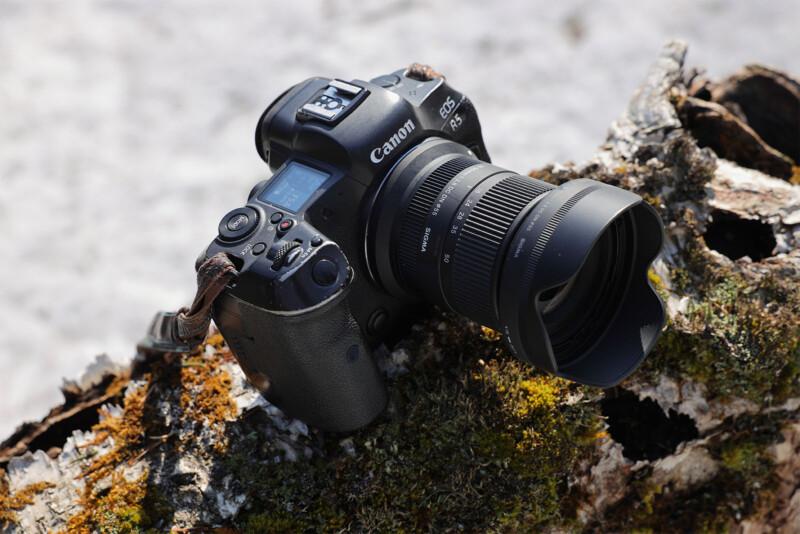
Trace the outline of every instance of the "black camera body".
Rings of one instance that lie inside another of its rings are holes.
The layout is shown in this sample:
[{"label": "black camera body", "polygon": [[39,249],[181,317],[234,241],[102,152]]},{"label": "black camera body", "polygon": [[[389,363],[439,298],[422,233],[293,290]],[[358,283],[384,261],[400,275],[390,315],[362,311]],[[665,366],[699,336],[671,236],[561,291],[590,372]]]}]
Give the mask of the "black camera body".
[{"label": "black camera body", "polygon": [[260,118],[256,135],[257,151],[275,172],[273,178],[255,185],[244,207],[229,212],[220,223],[218,236],[207,249],[203,259],[225,251],[238,266],[239,278],[214,304],[214,320],[252,384],[272,403],[314,426],[332,430],[347,430],[366,425],[386,407],[387,395],[383,380],[372,358],[372,349],[406,320],[420,301],[393,297],[376,285],[369,273],[364,252],[367,208],[379,185],[402,155],[425,139],[438,135],[472,148],[474,154],[488,160],[476,112],[470,101],[439,77],[424,80],[408,78],[403,70],[366,82],[313,78],[294,86],[272,104]]},{"label": "black camera body", "polygon": [[[664,308],[647,281],[646,271],[661,246],[664,230],[656,213],[636,195],[588,180],[577,180],[558,188],[489,164],[477,115],[471,101],[430,70],[409,68],[365,82],[313,78],[292,87],[270,105],[257,123],[256,148],[275,174],[252,189],[245,205],[223,216],[217,236],[197,262],[225,252],[240,273],[214,302],[213,317],[248,379],[270,402],[297,418],[323,430],[348,431],[368,424],[387,406],[386,386],[371,353],[374,346],[385,340],[426,303],[453,310],[503,333],[513,352],[523,360],[573,380],[600,386],[612,385],[631,373],[652,347],[664,322]],[[610,342],[625,354],[606,370]],[[618,318],[621,309],[650,309],[633,320]],[[631,339],[630,346],[617,347],[620,335]]]}]

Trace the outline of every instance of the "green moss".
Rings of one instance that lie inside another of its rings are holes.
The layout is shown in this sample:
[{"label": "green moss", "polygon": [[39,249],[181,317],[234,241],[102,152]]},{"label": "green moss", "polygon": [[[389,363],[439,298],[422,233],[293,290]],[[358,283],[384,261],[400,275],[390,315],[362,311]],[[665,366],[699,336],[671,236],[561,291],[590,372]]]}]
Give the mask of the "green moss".
[{"label": "green moss", "polygon": [[661,485],[654,483],[651,479],[647,478],[647,479],[636,481],[634,490],[642,505],[641,509],[644,514],[652,516],[654,503],[660,498],[663,489]]},{"label": "green moss", "polygon": [[690,288],[691,280],[689,275],[686,269],[681,267],[677,267],[672,269],[671,274],[671,278],[672,284],[676,291],[682,293],[686,291]]},{"label": "green moss", "polygon": [[634,476],[632,498],[623,501],[609,511],[604,520],[603,529],[609,531],[647,531],[662,532],[666,524],[674,532],[729,532],[734,522],[772,509],[775,505],[777,481],[772,457],[766,452],[769,445],[782,441],[781,428],[790,414],[781,411],[768,414],[744,415],[726,420],[714,435],[709,437],[706,446],[712,457],[719,461],[720,468],[712,479],[699,487],[678,491],[668,491],[651,481],[649,469],[641,469]]},{"label": "green moss", "polygon": [[[727,398],[740,397],[760,402],[769,394],[776,402],[798,393],[797,377],[798,373],[800,325],[797,305],[769,309],[771,300],[765,301],[775,291],[773,279],[752,280],[741,273],[720,270],[713,274],[707,273],[684,317],[685,323],[677,325],[671,323],[659,340],[644,369],[649,370],[669,371],[678,376],[688,376],[707,385],[711,397]],[[783,297],[800,303],[795,294],[790,292]]]},{"label": "green moss", "polygon": [[[245,442],[231,443],[225,468],[244,481],[254,507],[239,525],[246,530],[290,518],[306,530],[336,532],[345,526],[370,532],[467,531],[520,531],[574,522],[574,505],[568,482],[578,468],[578,461],[593,456],[593,441],[599,429],[596,407],[590,400],[596,393],[538,372],[530,366],[510,359],[497,335],[453,315],[442,315],[439,320],[414,334],[406,347],[412,356],[412,371],[390,384],[391,406],[378,422],[352,436],[357,456],[346,455],[333,435],[324,444],[326,457],[309,462],[254,462],[254,451],[260,439],[246,446]],[[256,426],[237,430],[243,434],[263,432]]]},{"label": "green moss", "polygon": [[[677,204],[688,200],[699,201],[705,198],[705,186],[713,177],[716,170],[716,159],[709,149],[699,149],[696,141],[688,134],[673,136],[662,145],[644,145],[637,152],[628,168],[628,172],[638,175],[640,186],[635,192],[645,197],[659,198],[660,202],[650,203],[673,221]],[[657,165],[650,165],[651,160],[659,161]]]},{"label": "green moss", "polygon": [[726,443],[721,447],[720,456],[724,466],[731,471],[740,472],[747,472],[752,470],[758,466],[761,453],[763,453],[763,448],[748,442],[737,444]]},{"label": "green moss", "polygon": [[309,524],[299,520],[293,515],[286,512],[278,511],[270,513],[254,514],[249,517],[243,528],[244,532],[248,534],[281,534],[289,532],[303,532],[308,530]]},{"label": "green moss", "polygon": [[105,534],[134,534],[148,532],[153,532],[148,527],[155,523],[146,510],[142,503],[138,502],[128,506],[113,506],[109,500],[103,500],[95,515],[96,521],[94,527],[96,531]]}]

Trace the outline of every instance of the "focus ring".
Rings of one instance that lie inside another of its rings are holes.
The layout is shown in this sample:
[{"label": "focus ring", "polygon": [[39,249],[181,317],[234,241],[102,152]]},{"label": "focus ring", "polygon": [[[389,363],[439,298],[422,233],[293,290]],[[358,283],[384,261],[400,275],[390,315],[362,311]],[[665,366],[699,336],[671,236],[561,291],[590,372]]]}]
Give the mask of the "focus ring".
[{"label": "focus ring", "polygon": [[434,203],[450,180],[459,173],[469,167],[481,163],[481,161],[466,157],[459,156],[449,160],[439,166],[429,175],[421,180],[419,185],[414,193],[403,218],[397,249],[398,264],[395,275],[409,288],[420,288],[419,256],[420,246],[424,233],[426,220]]},{"label": "focus ring", "polygon": [[530,202],[549,190],[554,189],[552,185],[519,176],[512,176],[503,179],[486,191],[467,216],[456,243],[452,266],[452,290],[454,310],[481,324],[495,327],[498,320],[495,308],[495,293],[492,282],[493,274],[499,266],[501,247],[513,222]]}]

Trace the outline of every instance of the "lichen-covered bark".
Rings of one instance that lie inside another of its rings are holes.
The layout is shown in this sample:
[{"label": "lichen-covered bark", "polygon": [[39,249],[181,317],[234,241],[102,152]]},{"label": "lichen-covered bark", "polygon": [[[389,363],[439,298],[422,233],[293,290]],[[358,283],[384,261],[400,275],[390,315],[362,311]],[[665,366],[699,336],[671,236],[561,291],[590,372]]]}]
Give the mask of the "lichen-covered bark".
[{"label": "lichen-covered bark", "polygon": [[635,191],[660,211],[667,229],[667,245],[649,275],[668,307],[666,330],[642,368],[618,387],[603,392],[554,378],[512,359],[495,333],[448,313],[422,318],[400,345],[375,352],[390,387],[390,406],[374,424],[351,435],[324,434],[286,417],[250,389],[219,335],[196,353],[169,360],[138,360],[131,369],[77,389],[70,410],[97,410],[97,398],[105,399],[97,424],[72,416],[58,428],[75,432],[64,442],[46,452],[32,451],[22,433],[0,447],[7,473],[0,475],[0,520],[8,531],[127,532],[176,528],[253,532],[356,531],[514,532],[523,531],[720,531],[763,532],[800,530],[800,383],[800,191],[797,155],[774,139],[796,134],[796,124],[781,115],[800,102],[793,77],[753,65],[724,81],[715,81],[682,72],[686,46],[674,41],[665,45],[627,111],[612,127],[604,150],[583,166],[552,166],[532,174],[555,184],[585,176]]}]

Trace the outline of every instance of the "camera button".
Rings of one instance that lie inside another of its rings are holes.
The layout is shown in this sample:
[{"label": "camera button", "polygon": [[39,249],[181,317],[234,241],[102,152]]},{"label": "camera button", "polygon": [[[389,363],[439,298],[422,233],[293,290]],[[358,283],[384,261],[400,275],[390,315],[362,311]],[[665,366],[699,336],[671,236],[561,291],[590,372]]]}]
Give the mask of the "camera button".
[{"label": "camera button", "polygon": [[255,255],[259,255],[263,253],[266,249],[266,244],[261,242],[255,244],[252,249],[252,254]]},{"label": "camera button", "polygon": [[231,217],[228,221],[226,226],[229,231],[235,232],[241,228],[246,226],[249,221],[249,219],[246,214],[239,213]]},{"label": "camera button", "polygon": [[328,286],[333,284],[338,277],[338,269],[335,263],[328,259],[323,258],[323,259],[318,260],[312,269],[312,278],[319,286]]},{"label": "camera button", "polygon": [[373,335],[377,335],[383,332],[388,325],[389,321],[388,311],[382,307],[374,311],[369,318],[367,322],[367,329],[369,334]]},{"label": "camera button", "polygon": [[256,211],[247,207],[243,207],[234,210],[225,215],[219,225],[218,232],[221,238],[225,240],[234,240],[242,238],[249,234],[256,226],[258,219],[258,215]]},{"label": "camera button", "polygon": [[294,224],[294,221],[290,219],[286,219],[281,222],[278,227],[278,231],[281,233],[284,233],[291,229]]},{"label": "camera button", "polygon": [[371,83],[378,85],[383,88],[388,88],[396,85],[400,82],[400,78],[398,76],[389,74],[391,75],[384,75],[371,80]]},{"label": "camera button", "polygon": [[316,247],[322,244],[323,240],[319,235],[315,235],[311,240],[310,243],[312,247]]},{"label": "camera button", "polygon": [[270,222],[274,224],[280,222],[283,217],[283,215],[281,212],[277,212],[272,214],[270,218]]}]

